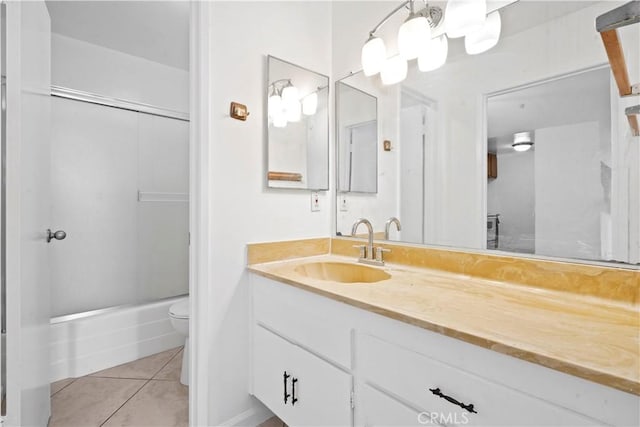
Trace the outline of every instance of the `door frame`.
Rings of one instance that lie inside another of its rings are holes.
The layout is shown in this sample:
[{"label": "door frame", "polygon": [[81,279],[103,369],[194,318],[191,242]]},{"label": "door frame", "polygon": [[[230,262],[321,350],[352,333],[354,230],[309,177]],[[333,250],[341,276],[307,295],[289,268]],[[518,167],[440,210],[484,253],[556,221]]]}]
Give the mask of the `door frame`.
[{"label": "door frame", "polygon": [[[2,124],[4,173],[1,179],[4,195],[2,210],[2,258],[4,307],[0,307],[6,334],[3,338],[2,370],[6,386],[4,408],[6,412],[1,418],[0,424],[13,425],[46,423],[50,416],[48,311],[49,301],[49,289],[41,289],[42,278],[47,276],[48,271],[25,269],[25,262],[31,260],[28,266],[48,264],[45,229],[50,223],[47,217],[48,193],[36,191],[39,183],[48,177],[48,168],[29,170],[29,175],[38,175],[33,182],[25,179],[24,160],[32,157],[35,149],[43,163],[49,163],[48,150],[41,150],[46,145],[49,107],[50,67],[50,20],[44,1],[26,3],[2,1],[4,19],[2,31],[2,59],[6,80],[4,90],[6,107]],[[36,111],[40,125],[37,136],[24,131],[26,123],[34,118],[27,113]],[[30,204],[32,216],[25,216],[24,203]],[[31,145],[35,140],[42,146],[36,147]],[[24,107],[27,98],[31,107]],[[35,65],[32,59],[38,57]]]},{"label": "door frame", "polygon": [[212,255],[211,220],[210,180],[211,148],[211,113],[212,109],[210,85],[212,68],[210,57],[210,30],[209,26],[212,7],[208,1],[190,0],[190,139],[189,184],[190,188],[189,219],[190,244],[189,249],[189,285],[191,322],[189,326],[190,350],[189,424],[193,426],[208,426],[209,386],[209,349],[207,344],[210,340],[209,292],[211,275],[209,259]]},{"label": "door frame", "polygon": [[[189,335],[191,336],[190,373],[189,413],[190,425],[208,425],[208,357],[209,317],[208,312],[210,267],[209,258],[211,253],[209,179],[210,174],[209,145],[211,130],[210,116],[211,104],[209,84],[211,67],[210,61],[209,22],[211,7],[208,2],[190,0],[190,34],[189,38],[190,60],[190,91],[189,182],[190,189],[189,228],[190,237],[189,258],[189,285],[191,318]],[[7,188],[7,205],[16,206],[17,189]],[[17,262],[16,254],[6,253],[6,263]],[[11,230],[6,230],[6,240],[20,238]],[[14,180],[19,170],[13,167],[6,170]],[[6,158],[7,164],[17,165],[15,157]],[[7,211],[6,215],[18,215],[14,209],[13,213]]]}]

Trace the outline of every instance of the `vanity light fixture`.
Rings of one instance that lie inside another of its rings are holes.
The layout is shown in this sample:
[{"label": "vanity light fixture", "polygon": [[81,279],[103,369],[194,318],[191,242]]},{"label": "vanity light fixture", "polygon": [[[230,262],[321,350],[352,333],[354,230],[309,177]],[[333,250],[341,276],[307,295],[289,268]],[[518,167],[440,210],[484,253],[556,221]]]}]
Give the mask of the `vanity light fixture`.
[{"label": "vanity light fixture", "polygon": [[318,95],[317,91],[316,91],[306,96],[302,99],[302,113],[305,115],[310,116],[315,114],[317,110],[318,104]]},{"label": "vanity light fixture", "polygon": [[285,115],[287,122],[296,122],[300,121],[301,117],[301,104],[298,100],[288,101],[284,100],[285,104]]},{"label": "vanity light fixture", "polygon": [[531,136],[531,132],[522,132],[514,134],[514,140],[512,144],[512,147],[515,151],[522,152],[529,150],[533,145],[533,141]]},{"label": "vanity light fixture", "polygon": [[301,116],[301,104],[299,98],[299,89],[292,84],[291,79],[281,79],[270,83],[271,91],[268,101],[268,115],[270,120],[274,127],[282,128],[286,126],[288,122],[296,122],[300,120]]},{"label": "vanity light fixture", "polygon": [[407,61],[418,57],[422,49],[424,42],[431,39],[431,31],[429,22],[426,17],[420,14],[416,14],[414,10],[414,1],[409,1],[410,13],[408,17],[398,30],[398,48],[400,56]]},{"label": "vanity light fixture", "polygon": [[365,76],[372,76],[380,72],[386,60],[386,48],[384,42],[381,38],[374,37],[372,33],[362,49],[361,56],[361,61]]},{"label": "vanity light fixture", "polygon": [[465,36],[476,31],[481,30],[485,21],[487,12],[487,5],[485,0],[449,0],[445,10],[445,30],[449,38],[456,38]]},{"label": "vanity light fixture", "polygon": [[398,83],[405,79],[407,75],[408,69],[407,61],[399,55],[398,55],[391,58],[387,59],[380,74],[381,74],[382,83],[386,85],[390,85]]},{"label": "vanity light fixture", "polygon": [[301,121],[302,115],[311,116],[316,114],[318,106],[318,92],[327,86],[320,87],[315,91],[302,97],[300,96],[299,89],[293,85],[291,79],[281,79],[273,82],[269,85],[270,89],[270,94],[268,100],[268,116],[270,121],[274,127],[283,128],[289,123]]},{"label": "vanity light fixture", "polygon": [[418,67],[420,71],[425,72],[434,70],[445,64],[448,53],[448,38],[444,35],[431,39],[422,53],[418,58]]},{"label": "vanity light fixture", "polygon": [[[430,6],[424,1],[425,6],[421,10],[415,11],[415,0],[405,0],[380,21],[369,33],[369,37],[361,50],[361,61],[365,76],[373,76],[380,73],[383,84],[388,85],[398,83],[406,78],[407,61],[417,59],[419,70],[425,72],[434,70],[445,64],[448,53],[448,38],[465,37],[465,47],[468,54],[476,54],[484,52],[498,44],[501,28],[500,12],[494,11],[487,16],[487,0],[449,0],[444,13],[440,7]],[[394,15],[403,9],[409,9],[409,15],[400,28],[398,34],[398,54],[388,57],[384,41],[376,36],[376,32]]]},{"label": "vanity light fixture", "polygon": [[301,114],[301,107],[299,99],[299,92],[298,88],[293,85],[289,79],[287,83],[284,87],[281,92],[281,96],[283,104],[285,114],[288,122],[296,122],[300,120]]},{"label": "vanity light fixture", "polygon": [[488,15],[484,24],[481,29],[473,32],[466,35],[465,40],[465,49],[468,54],[472,55],[482,53],[492,48],[498,43],[501,30],[501,19],[498,11],[494,11]]},{"label": "vanity light fixture", "polygon": [[282,110],[282,99],[274,84],[272,91],[268,99],[268,114],[270,118],[273,118],[280,114]]}]

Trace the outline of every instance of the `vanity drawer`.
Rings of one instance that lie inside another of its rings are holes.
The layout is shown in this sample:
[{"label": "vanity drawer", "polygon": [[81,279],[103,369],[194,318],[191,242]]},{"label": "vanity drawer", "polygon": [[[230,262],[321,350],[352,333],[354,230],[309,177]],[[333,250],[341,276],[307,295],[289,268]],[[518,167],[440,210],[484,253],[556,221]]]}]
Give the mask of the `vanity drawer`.
[{"label": "vanity drawer", "polygon": [[[574,426],[601,425],[603,424],[561,407],[506,387],[493,383],[472,373],[466,372],[432,359],[414,351],[369,335],[358,335],[357,362],[359,371],[367,383],[373,384],[398,396],[425,412],[438,414],[442,418],[453,417],[469,419],[467,425],[538,426],[548,426],[569,425]],[[464,409],[449,400],[455,400],[469,409]],[[526,383],[522,387],[526,391]]]},{"label": "vanity drawer", "polygon": [[253,289],[253,304],[254,322],[264,325],[285,338],[310,350],[326,359],[346,368],[351,368],[351,328],[348,321],[349,317],[348,308],[339,303],[257,275],[252,275]]},{"label": "vanity drawer", "polygon": [[427,425],[439,425],[432,421],[429,414],[418,411],[405,405],[388,395],[365,384],[360,391],[361,395],[357,406],[362,408],[362,414],[358,424],[367,427],[408,427],[413,426],[417,427]]}]

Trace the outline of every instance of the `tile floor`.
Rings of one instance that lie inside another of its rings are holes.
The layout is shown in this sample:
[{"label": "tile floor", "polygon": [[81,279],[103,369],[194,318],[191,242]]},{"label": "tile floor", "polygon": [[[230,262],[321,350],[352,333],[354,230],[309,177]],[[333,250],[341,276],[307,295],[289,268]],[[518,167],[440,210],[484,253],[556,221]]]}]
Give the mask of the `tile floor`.
[{"label": "tile floor", "polygon": [[258,426],[259,427],[287,427],[287,425],[281,420],[277,417],[275,416],[267,420]]},{"label": "tile floor", "polygon": [[146,426],[161,427],[188,427],[188,388],[179,382],[182,354],[182,346],[173,349],[118,366],[94,373],[84,377],[61,380],[51,384],[51,395],[52,415],[48,427],[71,427],[116,426],[139,427]]}]

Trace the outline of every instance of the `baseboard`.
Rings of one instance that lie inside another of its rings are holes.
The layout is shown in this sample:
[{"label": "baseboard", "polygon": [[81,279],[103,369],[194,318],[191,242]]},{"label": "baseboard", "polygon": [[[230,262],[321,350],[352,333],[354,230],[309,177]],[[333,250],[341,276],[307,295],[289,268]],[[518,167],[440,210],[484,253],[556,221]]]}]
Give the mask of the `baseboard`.
[{"label": "baseboard", "polygon": [[170,349],[184,344],[184,337],[177,333],[172,326],[168,316],[168,308],[176,300],[168,300],[159,302],[115,311],[85,318],[57,323],[51,325],[51,341],[50,350],[51,358],[50,373],[52,382],[62,379],[82,376]]},{"label": "baseboard", "polygon": [[259,402],[257,402],[254,406],[248,410],[243,412],[220,424],[220,426],[229,427],[255,427],[274,416],[272,412]]}]

